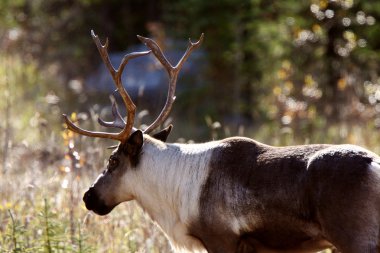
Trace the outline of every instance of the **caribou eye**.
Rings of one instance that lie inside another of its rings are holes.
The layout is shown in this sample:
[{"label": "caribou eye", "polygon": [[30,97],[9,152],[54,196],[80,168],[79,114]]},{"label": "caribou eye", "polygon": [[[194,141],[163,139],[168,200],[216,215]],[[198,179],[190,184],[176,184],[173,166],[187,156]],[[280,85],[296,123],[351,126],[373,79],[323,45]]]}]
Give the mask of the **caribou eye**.
[{"label": "caribou eye", "polygon": [[114,157],[110,157],[108,165],[108,169],[112,169],[111,170],[116,168],[119,164],[119,162],[118,158]]}]

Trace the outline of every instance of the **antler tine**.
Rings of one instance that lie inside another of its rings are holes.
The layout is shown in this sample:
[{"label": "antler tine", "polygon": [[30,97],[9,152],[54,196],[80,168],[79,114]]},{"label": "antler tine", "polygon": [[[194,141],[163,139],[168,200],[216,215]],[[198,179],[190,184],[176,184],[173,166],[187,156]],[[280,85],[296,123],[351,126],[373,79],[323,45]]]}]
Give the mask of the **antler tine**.
[{"label": "antler tine", "polygon": [[149,133],[152,131],[164,122],[168,116],[170,112],[175,99],[175,93],[176,85],[178,74],[182,67],[184,62],[185,62],[193,50],[197,49],[201,44],[205,35],[202,33],[199,40],[194,43],[189,39],[189,44],[186,51],[178,63],[174,66],[167,60],[163,53],[161,49],[155,41],[151,39],[143,37],[138,35],[137,37],[148,47],[149,47],[155,56],[165,68],[169,76],[169,85],[167,99],[164,107],[155,121],[144,130],[144,133]]},{"label": "antler tine", "polygon": [[95,137],[106,138],[116,140],[122,141],[121,140],[119,133],[111,133],[101,132],[91,131],[85,130],[77,126],[71,121],[68,118],[66,114],[63,114],[63,117],[68,128],[68,129],[81,135],[83,135],[91,137]]},{"label": "antler tine", "polygon": [[[122,98],[127,110],[127,123],[122,127],[122,131],[118,133],[94,132],[85,130],[77,126],[68,119],[66,115],[63,115],[68,128],[73,131],[86,136],[95,137],[107,138],[117,140],[121,142],[125,142],[128,138],[130,134],[133,129],[136,107],[129,95],[124,88],[122,84],[121,77],[123,71],[125,67],[129,60],[138,57],[146,55],[150,53],[150,51],[140,52],[136,52],[125,55],[117,70],[113,66],[109,58],[108,51],[108,38],[103,46],[97,35],[96,36],[92,29],[91,35],[97,47],[102,59],[109,71],[113,79],[118,91]],[[107,125],[108,124],[100,119],[98,123],[103,124],[99,122],[103,122]],[[115,121],[118,119],[116,117]]]},{"label": "antler tine", "polygon": [[109,45],[108,38],[107,38],[105,43],[103,46],[101,43],[99,37],[95,34],[93,30],[91,30],[91,35],[96,45],[102,59],[106,66],[110,72],[114,80],[116,73],[116,71],[111,62],[109,58],[107,50],[108,50],[108,43]]},{"label": "antler tine", "polygon": [[110,122],[105,121],[100,118],[98,118],[98,123],[103,126],[108,127],[113,127],[117,128],[124,129],[126,123],[121,115],[119,111],[115,100],[113,100],[112,103],[112,114],[114,118],[114,120]]},{"label": "antler tine", "polygon": [[136,52],[128,54],[123,57],[122,61],[117,70],[115,69],[110,61],[109,56],[107,51],[108,45],[108,38],[103,46],[97,36],[92,30],[91,32],[92,36],[94,40],[100,54],[105,64],[109,70],[115,83],[117,90],[121,96],[126,107],[127,111],[127,122],[123,129],[120,133],[122,140],[122,142],[128,138],[132,130],[136,111],[136,107],[129,95],[124,88],[122,84],[121,77],[124,68],[130,59],[149,54],[151,51],[140,52]]},{"label": "antler tine", "polygon": [[183,56],[180,60],[175,67],[176,68],[180,70],[181,69],[183,64],[187,59],[193,50],[197,49],[202,44],[204,37],[204,33],[202,33],[198,41],[194,43],[192,42],[190,38],[189,39],[189,43],[186,51]]}]

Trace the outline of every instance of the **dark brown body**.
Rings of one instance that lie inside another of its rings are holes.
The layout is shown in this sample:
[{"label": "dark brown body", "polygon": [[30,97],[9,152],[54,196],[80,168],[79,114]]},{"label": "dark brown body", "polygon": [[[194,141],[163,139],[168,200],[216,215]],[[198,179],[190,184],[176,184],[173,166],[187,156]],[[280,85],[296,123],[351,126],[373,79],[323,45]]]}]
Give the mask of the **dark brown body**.
[{"label": "dark brown body", "polygon": [[[295,252],[316,252],[327,246],[325,239],[344,253],[378,252],[380,200],[380,173],[371,164],[379,162],[378,157],[365,149],[350,145],[310,145],[278,148],[267,146],[245,138],[233,138],[222,141],[226,144],[214,150],[210,163],[210,173],[203,187],[200,202],[200,219],[193,222],[190,234],[202,241],[209,253],[260,252],[259,245],[268,250]],[[220,217],[236,217],[242,224],[237,231],[230,226],[235,222]]]}]

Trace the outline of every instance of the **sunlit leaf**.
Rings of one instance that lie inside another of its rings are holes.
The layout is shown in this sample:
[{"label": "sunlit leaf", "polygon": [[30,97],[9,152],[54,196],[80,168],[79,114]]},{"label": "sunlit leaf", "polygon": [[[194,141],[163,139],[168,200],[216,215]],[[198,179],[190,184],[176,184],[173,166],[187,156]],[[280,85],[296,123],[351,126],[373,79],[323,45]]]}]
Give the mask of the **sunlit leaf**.
[{"label": "sunlit leaf", "polygon": [[322,33],[322,29],[320,25],[318,24],[314,24],[312,27],[312,31],[317,34],[321,34]]},{"label": "sunlit leaf", "polygon": [[281,94],[282,92],[282,91],[281,87],[277,86],[276,85],[273,89],[273,94],[277,96]]},{"label": "sunlit leaf", "polygon": [[306,76],[305,74],[304,80],[305,86],[310,87],[315,85],[315,80],[314,80],[312,75],[308,74]]},{"label": "sunlit leaf", "polygon": [[328,0],[320,0],[319,3],[320,8],[322,9],[326,9],[328,5]]},{"label": "sunlit leaf", "polygon": [[71,121],[77,121],[77,113],[76,112],[72,112],[70,116]]},{"label": "sunlit leaf", "polygon": [[337,83],[337,85],[338,89],[342,91],[345,90],[346,86],[347,86],[347,82],[345,78],[340,78]]},{"label": "sunlit leaf", "polygon": [[287,73],[284,69],[280,69],[279,71],[278,69],[277,75],[280,80],[283,80],[287,78]]}]

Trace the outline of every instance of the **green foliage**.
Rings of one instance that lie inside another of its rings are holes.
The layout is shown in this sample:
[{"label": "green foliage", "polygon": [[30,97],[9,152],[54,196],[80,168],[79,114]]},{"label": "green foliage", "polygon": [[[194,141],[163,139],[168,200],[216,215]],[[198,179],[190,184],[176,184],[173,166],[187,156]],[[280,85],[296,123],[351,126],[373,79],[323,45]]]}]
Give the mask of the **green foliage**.
[{"label": "green foliage", "polygon": [[[1,42],[8,52],[31,56],[46,69],[54,65],[62,74],[55,71],[52,75],[57,75],[65,82],[73,78],[81,82],[97,65],[99,58],[88,34],[94,28],[103,38],[107,36],[112,40],[110,51],[125,50],[128,46],[137,42],[134,34],[147,34],[160,39],[189,37],[197,38],[202,31],[207,35],[203,47],[207,52],[206,86],[199,92],[190,91],[185,96],[187,101],[177,103],[186,118],[196,115],[189,105],[189,101],[195,101],[200,109],[227,124],[255,127],[261,124],[276,124],[280,126],[301,128],[305,121],[314,121],[311,115],[325,118],[330,123],[355,120],[359,117],[380,122],[376,112],[377,101],[367,96],[365,83],[378,84],[379,40],[380,7],[376,1],[348,0],[331,1],[327,0],[281,1],[243,0],[203,1],[199,0],[125,1],[110,1],[86,0],[67,2],[58,0],[34,1],[19,0],[15,1],[3,1],[0,5],[0,27],[11,39],[9,43]],[[195,126],[203,122],[204,114],[192,118]],[[67,99],[79,97],[70,96],[70,92],[62,92]],[[81,94],[81,98],[84,102],[87,95]],[[300,110],[308,111],[302,114]]]},{"label": "green foliage", "polygon": [[[60,92],[58,88],[52,89],[51,85],[53,81],[42,74],[35,61],[28,61],[16,55],[4,55],[0,60],[0,88],[2,91],[0,95],[0,110],[5,111],[5,115],[4,119],[0,124],[0,129],[4,129],[11,128],[10,133],[16,141],[24,141],[32,142],[46,137],[46,135],[58,122],[57,116],[60,111],[57,105],[59,99],[55,94]],[[47,122],[52,122],[54,125],[48,125]],[[41,125],[41,129],[37,128]]]},{"label": "green foliage", "polygon": [[40,224],[42,224],[43,230],[42,239],[41,239],[43,247],[42,246],[41,252],[49,253],[58,252],[65,252],[65,248],[61,241],[65,241],[59,236],[62,234],[62,230],[61,226],[57,222],[57,214],[53,213],[50,208],[46,199],[44,199],[44,204],[42,212],[39,214]]},{"label": "green foliage", "polygon": [[[72,242],[69,239],[69,234],[64,228],[66,221],[49,207],[49,202],[45,199],[42,208],[37,215],[37,217],[33,222],[26,221],[23,224],[13,215],[11,210],[8,210],[9,218],[5,234],[2,239],[0,248],[1,252],[23,253],[32,252],[42,252],[46,253],[63,252],[75,252],[80,253],[93,252],[94,249],[87,242],[88,236],[84,235],[81,228],[80,222],[78,222],[78,228],[77,233]],[[32,213],[26,214],[31,215]]]},{"label": "green foliage", "polygon": [[26,248],[24,240],[25,238],[25,231],[24,227],[19,224],[17,220],[16,221],[10,210],[8,210],[9,215],[10,219],[10,223],[8,225],[7,232],[4,238],[5,239],[2,243],[2,245],[10,245],[10,248],[12,253],[21,252],[26,252]]},{"label": "green foliage", "polygon": [[[169,252],[169,246],[165,238],[143,213],[134,204],[122,205],[106,217],[96,216],[86,210],[82,201],[82,196],[84,192],[98,174],[98,169],[102,167],[104,163],[99,157],[105,157],[111,153],[102,147],[107,144],[97,144],[92,140],[83,138],[63,129],[62,134],[64,146],[58,148],[54,136],[45,142],[45,146],[36,147],[32,150],[24,146],[14,147],[9,158],[11,166],[0,178],[0,252],[8,253],[15,252],[25,252],[57,253],[76,252],[80,253],[95,252],[113,253],[118,252],[136,252],[145,249],[149,252]],[[77,116],[73,113],[72,120]]]},{"label": "green foliage", "polygon": [[[359,117],[367,119],[376,115],[374,107],[378,102],[368,102],[368,98],[365,94],[365,83],[378,83],[378,71],[379,53],[378,42],[380,7],[375,2],[357,1],[261,1],[206,1],[183,0],[179,1],[168,1],[164,9],[168,12],[165,17],[168,24],[177,23],[169,28],[172,33],[183,37],[185,33],[198,34],[205,31],[206,37],[205,45],[211,62],[209,72],[210,84],[209,95],[219,114],[212,116],[219,118],[228,114],[242,115],[251,121],[268,124],[273,123],[302,129],[303,121],[317,122],[316,116],[326,118],[328,123],[355,120]],[[308,111],[302,115],[298,111]]]},{"label": "green foliage", "polygon": [[87,242],[88,238],[89,237],[84,234],[83,233],[80,221],[78,221],[77,233],[74,239],[73,247],[72,252],[81,253],[89,253],[94,252],[94,250]]}]

